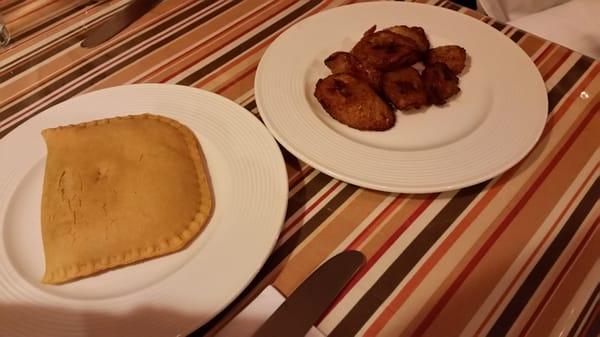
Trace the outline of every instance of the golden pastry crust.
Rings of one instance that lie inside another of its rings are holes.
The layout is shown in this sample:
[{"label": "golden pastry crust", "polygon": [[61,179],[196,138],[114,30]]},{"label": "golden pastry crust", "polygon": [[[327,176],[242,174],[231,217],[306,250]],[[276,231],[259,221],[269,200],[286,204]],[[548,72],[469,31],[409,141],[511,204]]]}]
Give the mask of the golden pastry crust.
[{"label": "golden pastry crust", "polygon": [[48,149],[42,199],[42,230],[46,267],[42,282],[52,284],[63,283],[116,267],[175,252],[183,248],[195,238],[205,226],[212,214],[214,203],[208,171],[200,144],[191,130],[175,120],[158,115],[144,114],[132,116],[112,118],[44,130],[42,134]]}]

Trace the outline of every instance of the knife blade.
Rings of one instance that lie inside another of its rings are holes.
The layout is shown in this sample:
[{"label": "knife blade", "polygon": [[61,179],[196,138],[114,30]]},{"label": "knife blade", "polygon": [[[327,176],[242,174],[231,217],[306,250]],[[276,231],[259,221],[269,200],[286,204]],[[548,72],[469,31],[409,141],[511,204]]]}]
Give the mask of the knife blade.
[{"label": "knife blade", "polygon": [[161,0],[135,0],[128,5],[128,6],[111,17],[97,27],[90,30],[86,35],[81,44],[82,47],[87,48],[93,48],[103,43],[117,34],[129,25],[141,17],[157,5]]},{"label": "knife blade", "polygon": [[308,277],[255,333],[252,337],[273,337],[277,336],[296,337],[305,336],[313,325],[324,312],[352,277],[365,262],[365,258],[363,254],[357,251],[345,251],[328,260]]}]

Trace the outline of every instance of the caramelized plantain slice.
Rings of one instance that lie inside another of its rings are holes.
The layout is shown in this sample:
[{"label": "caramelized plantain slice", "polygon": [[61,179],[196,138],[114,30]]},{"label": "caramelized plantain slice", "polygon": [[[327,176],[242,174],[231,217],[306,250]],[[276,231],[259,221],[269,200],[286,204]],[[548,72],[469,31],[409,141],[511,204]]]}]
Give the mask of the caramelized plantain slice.
[{"label": "caramelized plantain slice", "polygon": [[426,67],[422,74],[422,79],[430,102],[436,105],[444,105],[448,99],[460,92],[460,88],[458,87],[459,81],[458,77],[443,63],[435,63]]},{"label": "caramelized plantain slice", "polygon": [[407,67],[391,72],[385,73],[383,76],[383,92],[388,99],[397,109],[402,110],[416,109],[429,104],[428,97],[420,75],[417,70],[411,67]]},{"label": "caramelized plantain slice", "polygon": [[391,128],[395,123],[395,114],[391,107],[365,82],[358,79],[350,74],[344,73],[338,73],[319,80],[316,85],[315,96],[327,113],[340,122],[355,129],[364,130],[382,131]]}]

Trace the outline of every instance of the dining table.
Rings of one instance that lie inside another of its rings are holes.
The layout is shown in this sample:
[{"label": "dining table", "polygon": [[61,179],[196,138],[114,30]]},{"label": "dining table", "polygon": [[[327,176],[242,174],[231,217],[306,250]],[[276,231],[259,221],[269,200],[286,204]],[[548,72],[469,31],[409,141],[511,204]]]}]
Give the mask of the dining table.
[{"label": "dining table", "polygon": [[[360,336],[598,336],[600,324],[600,61],[488,17],[484,13],[444,0],[414,0],[428,6],[437,6],[471,17],[495,28],[523,50],[540,72],[547,92],[548,108],[546,125],[536,145],[522,160],[498,176],[462,189],[420,194],[386,192],[361,187],[336,179],[304,162],[281,146],[288,180],[287,213],[276,245],[254,278],[237,297],[189,336],[213,336],[234,319],[268,286],[288,297],[319,265],[344,250],[359,250],[367,260],[314,326],[325,336],[339,337]],[[11,33],[11,43],[0,50],[0,141],[32,117],[42,114],[51,107],[85,93],[127,84],[152,83],[176,84],[207,90],[234,101],[259,120],[260,116],[254,94],[255,77],[261,57],[276,38],[294,24],[317,13],[361,1],[347,0],[164,0],[146,14],[98,48],[84,48],[79,45],[87,32],[126,6],[131,0],[94,1],[28,0],[2,0],[0,10]]]}]

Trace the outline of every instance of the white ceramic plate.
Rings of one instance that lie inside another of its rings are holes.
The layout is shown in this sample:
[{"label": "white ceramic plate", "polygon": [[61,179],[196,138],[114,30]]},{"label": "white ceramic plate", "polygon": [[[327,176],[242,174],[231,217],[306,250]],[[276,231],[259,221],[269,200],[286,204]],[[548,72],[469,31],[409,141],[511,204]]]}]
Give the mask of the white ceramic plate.
[{"label": "white ceramic plate", "polygon": [[[287,178],[283,159],[275,141],[261,123],[246,110],[221,96],[194,88],[170,85],[146,84],[110,88],[83,95],[53,107],[23,124],[0,142],[0,234],[0,336],[87,336],[184,336],[210,319],[239,294],[255,275],[268,256],[277,239],[284,218],[287,201]],[[149,112],[173,118],[187,125],[196,133],[205,153],[214,190],[215,206],[214,214],[204,231],[183,251],[59,286],[40,284],[44,268],[40,223],[40,203],[46,148],[39,131],[46,128],[121,115]]]},{"label": "white ceramic plate", "polygon": [[[256,100],[262,119],[280,143],[300,159],[334,177],[356,185],[386,191],[419,193],[445,191],[471,185],[496,176],[514,165],[528,153],[540,137],[547,117],[547,94],[540,74],[527,55],[512,41],[491,27],[464,14],[438,7],[413,3],[391,2],[376,2],[344,6],[323,12],[308,18],[290,28],[271,44],[260,62],[255,83]],[[316,81],[330,74],[322,60],[337,50],[349,51],[366,30],[375,24],[380,28],[401,24],[424,27],[433,47],[448,44],[462,45],[470,56],[470,62],[460,79],[461,94],[443,107],[430,107],[422,111],[410,113],[397,112],[396,126],[386,132],[369,132],[352,129],[334,120],[321,107],[313,95]]]}]

